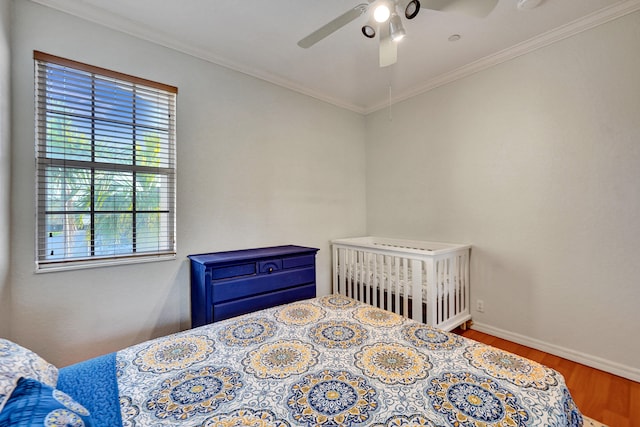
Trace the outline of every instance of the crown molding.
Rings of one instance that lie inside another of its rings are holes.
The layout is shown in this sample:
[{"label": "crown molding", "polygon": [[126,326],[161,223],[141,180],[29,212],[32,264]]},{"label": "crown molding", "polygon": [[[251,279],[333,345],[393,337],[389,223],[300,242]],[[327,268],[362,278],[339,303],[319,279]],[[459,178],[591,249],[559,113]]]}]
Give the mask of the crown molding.
[{"label": "crown molding", "polygon": [[364,115],[369,114],[408,99],[489,68],[578,34],[634,12],[640,10],[640,0],[624,0],[613,6],[602,9],[581,18],[498,52],[436,77],[430,80],[421,86],[392,97],[390,101],[380,103],[364,110]]},{"label": "crown molding", "polygon": [[151,29],[140,23],[93,6],[77,2],[72,5],[56,0],[28,0],[34,3],[53,9],[108,28],[188,55],[202,60],[273,84],[359,114],[365,114],[364,108],[334,97],[315,91],[277,75],[260,70],[247,67],[242,64],[212,54],[208,51],[179,42],[169,35],[159,31]]},{"label": "crown molding", "polygon": [[208,51],[181,43],[164,33],[149,28],[134,21],[81,2],[70,4],[57,0],[30,0],[30,1],[106,27],[180,52],[214,64],[282,87],[359,114],[366,115],[395,104],[502,63],[539,49],[634,12],[640,10],[640,0],[624,0],[545,33],[431,79],[418,87],[401,93],[392,98],[369,107],[365,107],[315,91],[277,75],[248,67],[228,59],[213,55]]}]

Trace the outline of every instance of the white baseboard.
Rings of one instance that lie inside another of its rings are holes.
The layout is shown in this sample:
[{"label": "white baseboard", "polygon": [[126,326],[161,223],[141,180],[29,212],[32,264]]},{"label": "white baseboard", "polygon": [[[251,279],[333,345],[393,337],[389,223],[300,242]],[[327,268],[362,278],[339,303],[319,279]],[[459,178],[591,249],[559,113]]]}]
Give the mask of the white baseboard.
[{"label": "white baseboard", "polygon": [[472,329],[523,345],[548,353],[607,372],[629,379],[636,382],[640,382],[640,369],[635,368],[610,361],[605,359],[562,347],[512,332],[474,321],[470,329]]}]

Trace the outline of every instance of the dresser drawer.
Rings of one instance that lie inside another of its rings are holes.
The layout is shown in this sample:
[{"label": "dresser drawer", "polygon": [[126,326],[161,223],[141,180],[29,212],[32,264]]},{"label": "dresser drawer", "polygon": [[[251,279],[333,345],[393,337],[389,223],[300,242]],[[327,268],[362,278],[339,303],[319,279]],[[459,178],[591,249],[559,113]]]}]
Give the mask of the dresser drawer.
[{"label": "dresser drawer", "polygon": [[286,269],[301,267],[306,266],[315,266],[315,255],[307,255],[301,256],[291,257],[283,259],[283,268]]},{"label": "dresser drawer", "polygon": [[192,328],[219,320],[281,304],[315,296],[315,259],[318,249],[292,245],[285,245],[262,248],[257,248],[189,255],[191,271],[191,312]]},{"label": "dresser drawer", "polygon": [[278,271],[282,270],[283,266],[283,259],[276,259],[263,261],[258,262],[258,272],[262,274],[269,274]]},{"label": "dresser drawer", "polygon": [[294,270],[284,270],[262,275],[253,276],[240,280],[212,282],[212,298],[211,303],[215,304],[233,299],[246,297],[246,296],[270,292],[292,287],[298,285],[303,285],[315,282],[315,269],[313,266]]},{"label": "dresser drawer", "polygon": [[251,263],[247,263],[235,265],[217,267],[211,269],[211,277],[212,281],[216,280],[239,277],[244,276],[256,274],[256,263],[255,262]]},{"label": "dresser drawer", "polygon": [[213,322],[218,321],[263,309],[304,299],[313,298],[316,294],[315,284],[309,284],[309,285],[292,288],[266,294],[258,295],[215,305],[213,312]]}]

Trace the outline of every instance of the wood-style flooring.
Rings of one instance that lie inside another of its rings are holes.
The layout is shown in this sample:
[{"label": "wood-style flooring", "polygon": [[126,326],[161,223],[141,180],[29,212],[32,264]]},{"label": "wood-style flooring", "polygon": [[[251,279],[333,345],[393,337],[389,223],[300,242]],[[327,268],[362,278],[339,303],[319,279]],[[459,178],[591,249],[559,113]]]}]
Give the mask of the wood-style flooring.
[{"label": "wood-style flooring", "polygon": [[556,370],[563,375],[576,404],[583,414],[610,427],[640,427],[640,383],[636,382],[531,348],[502,339],[478,331],[455,329],[454,332],[466,337],[510,352],[538,362]]}]

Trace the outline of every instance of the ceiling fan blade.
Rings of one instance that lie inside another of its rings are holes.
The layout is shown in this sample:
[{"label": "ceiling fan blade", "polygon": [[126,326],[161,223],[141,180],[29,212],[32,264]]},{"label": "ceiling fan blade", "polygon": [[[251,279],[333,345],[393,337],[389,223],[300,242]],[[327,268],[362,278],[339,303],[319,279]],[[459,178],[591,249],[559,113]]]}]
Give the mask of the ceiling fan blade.
[{"label": "ceiling fan blade", "polygon": [[368,7],[368,3],[361,3],[346,12],[320,28],[299,41],[297,45],[303,48],[308,48],[359,17],[367,11]]},{"label": "ceiling fan blade", "polygon": [[478,17],[485,17],[494,9],[498,2],[498,0],[421,0],[421,8],[431,9],[439,11],[461,13]]},{"label": "ceiling fan blade", "polygon": [[397,43],[392,40],[389,29],[388,25],[381,25],[379,31],[380,29],[380,38],[379,57],[379,61],[380,67],[384,67],[389,66],[397,62]]}]

